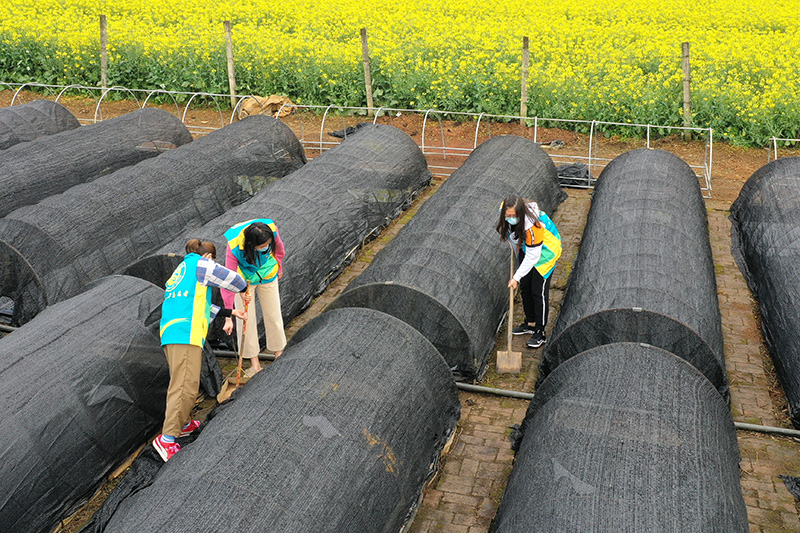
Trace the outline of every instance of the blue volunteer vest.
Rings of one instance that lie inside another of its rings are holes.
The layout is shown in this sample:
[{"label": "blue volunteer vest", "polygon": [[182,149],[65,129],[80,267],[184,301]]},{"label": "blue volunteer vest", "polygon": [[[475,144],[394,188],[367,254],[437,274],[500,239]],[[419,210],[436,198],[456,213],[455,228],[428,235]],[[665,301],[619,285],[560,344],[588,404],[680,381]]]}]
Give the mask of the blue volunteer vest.
[{"label": "blue volunteer vest", "polygon": [[196,274],[197,264],[202,257],[195,253],[185,255],[184,261],[175,270],[166,285],[160,325],[161,344],[185,344],[203,347],[208,330],[211,306],[211,292],[208,287],[198,283]]},{"label": "blue volunteer vest", "polygon": [[277,278],[279,267],[278,263],[274,256],[275,240],[272,242],[269,254],[257,254],[256,259],[261,264],[253,265],[248,262],[244,255],[244,232],[252,223],[259,222],[266,224],[276,234],[278,229],[272,219],[254,219],[236,225],[227,230],[224,234],[232,253],[238,262],[238,273],[246,280],[253,284],[259,284],[271,282]]}]

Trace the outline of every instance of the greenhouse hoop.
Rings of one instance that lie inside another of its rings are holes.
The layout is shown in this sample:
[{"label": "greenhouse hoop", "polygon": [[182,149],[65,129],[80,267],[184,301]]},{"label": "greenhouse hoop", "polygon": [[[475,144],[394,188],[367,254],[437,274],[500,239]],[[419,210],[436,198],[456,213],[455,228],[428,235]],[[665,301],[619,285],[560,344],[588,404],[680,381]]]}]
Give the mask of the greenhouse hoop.
[{"label": "greenhouse hoop", "polygon": [[[286,105],[297,111],[301,109],[320,112],[323,116],[319,139],[306,139],[302,117],[296,113],[300,129],[299,139],[303,146],[323,152],[337,145],[342,141],[328,141],[323,139],[325,124],[331,109],[337,109],[346,131],[345,115],[367,115],[374,112],[373,124],[377,124],[382,113],[393,126],[393,117],[405,114],[417,114],[423,116],[420,147],[425,156],[441,157],[446,160],[449,156],[467,158],[478,145],[481,124],[486,123],[488,137],[492,138],[491,121],[511,122],[518,121],[533,129],[533,141],[548,149],[547,144],[539,141],[541,123],[559,124],[576,129],[580,127],[589,130],[589,149],[576,148],[576,153],[548,153],[556,164],[583,164],[589,168],[589,176],[585,178],[570,178],[569,187],[594,188],[595,177],[618,153],[601,155],[597,140],[607,127],[644,130],[644,146],[651,148],[652,129],[671,132],[690,131],[694,132],[705,141],[703,161],[686,161],[698,177],[704,197],[710,199],[713,153],[713,128],[707,128],[604,121],[492,114],[429,109],[405,109],[401,108],[340,106],[336,104],[314,105],[282,104],[278,116]],[[190,106],[196,97],[211,97],[221,117],[219,127],[193,125],[188,129],[192,134],[203,135],[225,126],[225,118],[217,98],[229,99],[232,95],[203,92],[134,89],[118,86],[107,88],[73,85],[52,85],[34,82],[14,83],[0,81],[0,85],[15,91],[10,105],[20,103],[19,93],[25,89],[43,89],[50,94],[57,90],[56,102],[68,90],[89,91],[97,102],[93,120],[85,120],[81,123],[93,123],[102,120],[101,104],[108,93],[113,91],[126,93],[134,98],[140,107],[144,107],[154,94],[169,94],[179,111],[178,96],[189,96],[182,114],[178,113],[184,123]],[[442,125],[442,116],[449,116],[459,120],[472,119],[475,124],[473,148],[448,145]],[[438,120],[441,143],[428,144],[428,118],[435,115]],[[439,163],[428,165],[435,175],[447,177],[461,165],[444,165]],[[231,114],[229,124],[233,122],[244,99],[255,99],[255,95],[234,95],[238,101]],[[800,142],[798,139],[784,139],[772,138],[770,157],[777,157],[777,141]],[[144,101],[140,103],[137,93],[145,94]],[[99,99],[91,91],[103,91]]]}]

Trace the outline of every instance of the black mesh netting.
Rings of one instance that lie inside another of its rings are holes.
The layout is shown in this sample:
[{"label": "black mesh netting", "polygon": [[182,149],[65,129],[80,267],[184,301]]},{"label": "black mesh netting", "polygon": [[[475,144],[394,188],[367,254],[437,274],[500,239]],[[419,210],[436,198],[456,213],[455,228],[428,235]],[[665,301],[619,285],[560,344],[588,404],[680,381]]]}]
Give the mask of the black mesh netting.
[{"label": "black mesh netting", "polygon": [[31,141],[37,138],[62,132],[80,127],[80,123],[70,111],[58,103],[44,99],[39,99],[25,104],[0,109],[0,150],[4,150],[16,144]]},{"label": "black mesh netting", "polygon": [[117,489],[132,495],[121,502],[111,494],[116,510],[102,510],[99,516],[111,519],[105,524],[97,520],[87,531],[132,532],[305,531],[314,532],[377,531],[396,532],[413,516],[424,484],[436,468],[443,447],[452,434],[461,411],[457,391],[444,360],[424,337],[394,317],[368,309],[344,309],[326,313],[310,322],[295,335],[282,357],[251,380],[205,424],[199,437],[169,460],[157,473],[145,467],[137,479],[126,477]]},{"label": "black mesh netting", "polygon": [[369,266],[331,306],[336,307],[367,307],[383,311],[406,321],[431,341],[461,378],[473,379],[482,375],[494,345],[497,330],[507,309],[510,247],[502,242],[495,229],[503,199],[512,193],[537,201],[541,209],[551,215],[567,195],[559,188],[554,165],[548,155],[535,143],[516,136],[503,136],[490,139],[481,144],[388,245],[374,259]]},{"label": "black mesh netting", "polygon": [[[314,297],[323,291],[331,278],[338,274],[362,242],[375,234],[409,205],[418,192],[429,183],[431,176],[422,152],[410,137],[397,128],[381,125],[368,125],[349,135],[340,145],[318,157],[290,176],[269,186],[249,200],[199,228],[188,230],[154,254],[130,266],[125,272],[163,286],[177,264],[182,260],[183,248],[187,238],[194,237],[210,240],[216,244],[219,257],[224,257],[226,242],[222,233],[235,224],[255,218],[270,218],[274,220],[286,249],[280,292],[284,320],[288,321],[309,305]],[[211,329],[209,339],[216,343],[231,338],[221,333],[221,321]],[[263,341],[263,324],[259,318],[258,323]]]},{"label": "black mesh netting", "polygon": [[800,318],[800,157],[790,157],[776,160],[760,168],[745,183],[731,208],[732,234],[732,250],[738,264],[759,304],[762,328],[779,379],[789,402],[791,421],[796,428],[800,428]]},{"label": "black mesh netting", "polygon": [[595,347],[563,363],[540,385],[523,422],[524,433],[494,525],[495,532],[538,531],[708,531],[729,532],[748,531],[748,520],[740,484],[739,453],[736,431],[727,405],[707,379],[684,360],[655,347],[633,343],[617,343]]},{"label": "black mesh netting", "polygon": [[21,206],[33,204],[49,196],[60,193],[75,185],[87,182],[125,167],[156,156],[171,148],[189,143],[193,139],[188,130],[177,117],[161,109],[147,108],[91,125],[18,144],[0,152],[0,216],[4,216]]},{"label": "black mesh netting", "polygon": [[598,181],[579,251],[576,257],[554,329],[539,370],[539,383],[561,363],[574,355],[597,345],[624,341],[649,343],[680,356],[700,370],[728,400],[729,394],[724,362],[720,312],[717,297],[715,273],[709,239],[706,212],[697,177],[688,165],[677,156],[665,151],[642,149],[628,152],[614,159],[603,171]]},{"label": "black mesh netting", "polygon": [[170,241],[187,227],[202,225],[250,196],[262,186],[293,171],[306,161],[300,143],[288,127],[272,117],[254,116],[242,120],[156,158],[74,187],[61,194],[50,197],[35,205],[22,207],[0,220],[0,293],[15,300],[14,323],[24,323],[46,306],[74,295],[85,283],[111,273],[118,273],[133,261]]},{"label": "black mesh netting", "polygon": [[4,533],[49,531],[63,518],[94,493],[111,471],[158,429],[163,420],[169,371],[159,340],[159,322],[163,290],[143,280],[125,276],[113,276],[99,280],[75,297],[47,309],[29,323],[0,340],[0,407],[0,528]]}]

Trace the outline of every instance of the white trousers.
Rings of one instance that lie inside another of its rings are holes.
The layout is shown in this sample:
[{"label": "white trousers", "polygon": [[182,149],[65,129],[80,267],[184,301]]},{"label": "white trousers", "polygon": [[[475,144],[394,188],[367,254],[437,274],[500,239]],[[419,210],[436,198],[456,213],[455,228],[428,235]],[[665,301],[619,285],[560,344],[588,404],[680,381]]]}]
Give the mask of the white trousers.
[{"label": "white trousers", "polygon": [[[255,305],[257,300],[261,307],[266,334],[267,346],[267,351],[274,352],[282,351],[287,343],[282,319],[277,278],[270,283],[251,285],[249,291],[251,298],[248,308],[247,321],[247,328],[245,333],[243,357],[248,358],[256,357],[260,351]],[[237,345],[242,347],[242,320],[237,318]],[[244,303],[240,294],[236,294],[234,309],[244,309]]]}]

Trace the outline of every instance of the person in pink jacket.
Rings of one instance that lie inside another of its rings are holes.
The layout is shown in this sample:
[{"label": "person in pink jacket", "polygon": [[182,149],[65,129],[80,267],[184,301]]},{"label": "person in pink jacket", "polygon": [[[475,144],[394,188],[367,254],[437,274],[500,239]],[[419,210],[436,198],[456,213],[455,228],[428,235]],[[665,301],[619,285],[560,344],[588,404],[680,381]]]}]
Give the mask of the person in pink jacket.
[{"label": "person in pink jacket", "polygon": [[[281,355],[286,344],[286,339],[281,311],[278,281],[282,276],[282,262],[285,252],[277,227],[272,219],[256,219],[237,224],[226,231],[224,235],[228,243],[225,264],[228,269],[238,272],[249,284],[248,293],[260,302],[266,334],[267,349],[277,357]],[[242,321],[237,318],[237,337],[238,345],[243,351],[243,357],[250,359],[251,365],[245,374],[249,378],[262,369],[258,356],[260,349],[255,310],[255,305],[250,305],[248,309],[246,333],[242,339]],[[222,296],[226,308],[243,309],[244,305],[241,295],[222,289]],[[226,322],[225,329],[229,329],[233,322]]]}]

